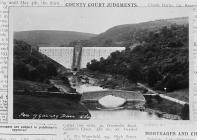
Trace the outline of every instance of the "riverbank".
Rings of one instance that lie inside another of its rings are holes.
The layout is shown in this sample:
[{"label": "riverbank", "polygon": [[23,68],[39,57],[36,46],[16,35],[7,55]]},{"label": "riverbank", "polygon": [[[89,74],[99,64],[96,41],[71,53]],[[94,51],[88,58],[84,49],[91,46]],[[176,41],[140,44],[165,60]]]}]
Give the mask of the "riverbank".
[{"label": "riverbank", "polygon": [[123,90],[132,91],[139,91],[143,90],[143,89],[139,87],[135,84],[128,81],[128,79],[121,75],[117,75],[105,74],[99,72],[95,72],[86,70],[83,70],[79,72],[80,77],[83,77],[90,80],[86,81],[90,84],[95,85],[93,86],[98,86],[109,89]]},{"label": "riverbank", "polygon": [[160,96],[155,96],[147,95],[149,96],[144,96],[146,100],[145,106],[144,104],[145,109],[144,111],[152,113],[154,112],[154,114],[158,115],[160,117],[167,118],[165,119],[177,120],[181,120],[181,117],[183,106],[177,103],[175,103],[171,101],[164,99],[158,97]]},{"label": "riverbank", "polygon": [[161,91],[155,91],[147,86],[141,83],[137,83],[137,85],[147,90],[148,94],[157,95],[161,97],[163,99],[169,100],[176,103],[183,105],[188,104],[188,102],[183,101],[179,99],[181,96],[180,97],[181,93],[179,93],[180,94],[178,97],[178,93],[176,91],[175,90],[175,95],[174,93],[175,97],[174,98],[170,96],[167,95],[172,95],[174,94],[170,94],[173,92],[170,93]]},{"label": "riverbank", "polygon": [[[64,94],[51,84],[19,80],[15,80],[14,83],[13,107],[13,118],[16,119],[63,119],[68,120],[66,119],[71,119],[85,120],[90,119],[90,114],[86,108],[80,103],[80,98],[73,97],[73,94]],[[70,88],[68,85],[67,89],[70,90]]]},{"label": "riverbank", "polygon": [[189,103],[189,89],[188,88],[186,89],[182,89],[171,92],[168,92],[164,95],[170,96],[170,97],[178,99],[183,101]]},{"label": "riverbank", "polygon": [[[184,114],[184,104],[180,104],[164,98],[164,99],[158,96],[152,96],[153,93],[149,92],[147,89],[136,84],[130,83],[127,79],[122,76],[118,75],[102,74],[98,72],[83,71],[83,74],[88,76],[89,77],[96,79],[94,85],[100,86],[105,88],[123,90],[128,90],[137,92],[141,92],[145,95],[151,94],[149,96],[145,96],[146,100],[146,102],[144,106],[145,108],[143,111],[150,113],[150,114],[154,112],[154,114],[156,114],[160,117],[173,120],[178,120],[182,119],[181,116],[189,116],[189,112],[188,114]],[[168,93],[175,97],[178,92],[174,92],[176,93]],[[179,98],[182,97],[180,94]],[[185,117],[188,118],[190,117]]]},{"label": "riverbank", "polygon": [[13,118],[16,119],[72,119],[70,120],[74,119],[85,120],[89,119],[91,115],[90,114],[87,109],[82,106],[79,102],[74,102],[65,98],[53,97],[46,96],[44,97],[40,96],[24,95],[14,95],[14,104],[13,106],[14,114]]}]

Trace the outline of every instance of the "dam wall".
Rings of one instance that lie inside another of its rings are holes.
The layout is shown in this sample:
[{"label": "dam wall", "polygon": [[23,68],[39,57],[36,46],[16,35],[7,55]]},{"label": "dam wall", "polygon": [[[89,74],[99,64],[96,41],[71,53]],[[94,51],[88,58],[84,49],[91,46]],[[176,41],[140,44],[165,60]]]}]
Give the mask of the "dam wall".
[{"label": "dam wall", "polygon": [[40,52],[45,55],[57,62],[67,68],[71,68],[72,67],[73,59],[73,53],[74,47],[40,47],[39,49],[39,53]]},{"label": "dam wall", "polygon": [[40,51],[43,55],[44,54],[60,64],[67,68],[72,69],[73,67],[76,68],[86,68],[88,62],[92,62],[90,61],[94,59],[99,60],[100,60],[101,57],[106,58],[113,52],[117,51],[121,51],[125,49],[125,47],[84,47],[80,48],[83,50],[79,51],[76,51],[78,47],[57,47],[53,46],[55,47],[39,47],[39,53]]}]

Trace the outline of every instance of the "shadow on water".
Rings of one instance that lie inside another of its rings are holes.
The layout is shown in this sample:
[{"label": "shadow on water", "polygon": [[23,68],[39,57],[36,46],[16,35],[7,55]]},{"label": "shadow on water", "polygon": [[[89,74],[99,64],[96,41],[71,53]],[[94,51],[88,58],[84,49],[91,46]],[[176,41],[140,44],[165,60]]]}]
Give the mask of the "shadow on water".
[{"label": "shadow on water", "polygon": [[131,106],[127,103],[123,106],[115,108],[111,109],[113,108],[108,109],[104,107],[97,102],[87,102],[82,104],[84,104],[84,105],[88,110],[91,115],[91,118],[89,119],[96,120],[131,120],[160,120],[165,119],[160,116],[152,112],[146,112],[139,108],[133,107],[135,106]]}]

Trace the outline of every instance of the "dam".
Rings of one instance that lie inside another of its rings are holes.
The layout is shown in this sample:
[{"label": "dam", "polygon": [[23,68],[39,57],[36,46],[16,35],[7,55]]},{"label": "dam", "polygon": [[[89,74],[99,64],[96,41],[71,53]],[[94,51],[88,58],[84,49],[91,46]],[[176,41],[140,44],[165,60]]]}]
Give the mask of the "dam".
[{"label": "dam", "polygon": [[39,52],[47,56],[57,62],[63,66],[67,68],[71,68],[72,66],[73,58],[73,54],[74,48],[72,47],[39,47]]},{"label": "dam", "polygon": [[79,70],[81,68],[86,68],[87,63],[94,59],[99,60],[100,60],[101,57],[106,58],[112,53],[112,52],[125,50],[125,47],[83,47],[79,45],[74,46],[76,47],[39,47],[39,52],[47,56],[60,64],[69,69],[75,69]]}]

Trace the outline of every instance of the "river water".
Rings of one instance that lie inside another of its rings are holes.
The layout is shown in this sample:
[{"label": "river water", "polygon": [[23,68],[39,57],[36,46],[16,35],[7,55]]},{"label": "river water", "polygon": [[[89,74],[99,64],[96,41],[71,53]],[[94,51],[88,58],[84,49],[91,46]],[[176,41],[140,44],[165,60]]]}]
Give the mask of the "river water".
[{"label": "river water", "polygon": [[157,115],[153,114],[149,114],[148,112],[144,112],[137,110],[133,110],[121,109],[119,110],[106,110],[108,111],[104,110],[89,110],[89,111],[91,115],[91,120],[161,120],[165,118],[159,118]]},{"label": "river water", "polygon": [[[98,109],[100,105],[101,106],[98,102],[96,103],[92,103],[94,104],[88,103],[89,104],[84,104],[88,110],[91,115],[91,120],[161,120],[165,118],[161,118],[157,115],[153,113],[142,111],[134,109],[127,109],[131,107],[127,106],[122,108],[117,109]],[[94,86],[85,84],[83,85],[82,85],[78,88],[78,92],[82,92],[81,93],[89,91],[95,91],[100,92],[98,91],[107,90],[98,86]]]}]

